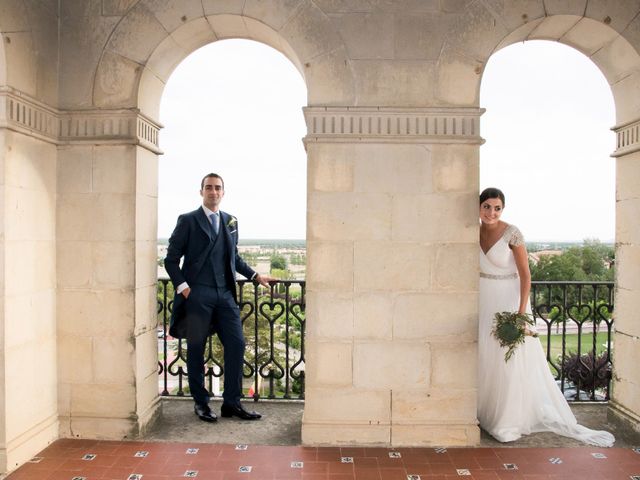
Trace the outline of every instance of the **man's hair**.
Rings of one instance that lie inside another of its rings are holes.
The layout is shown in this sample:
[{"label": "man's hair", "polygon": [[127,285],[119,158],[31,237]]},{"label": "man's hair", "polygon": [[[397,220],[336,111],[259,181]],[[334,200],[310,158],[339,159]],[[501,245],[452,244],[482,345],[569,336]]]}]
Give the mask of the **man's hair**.
[{"label": "man's hair", "polygon": [[204,187],[204,184],[207,178],[217,178],[221,180],[222,184],[222,188],[224,191],[224,181],[221,176],[215,173],[210,173],[206,175],[205,175],[201,181],[201,191]]},{"label": "man's hair", "polygon": [[481,204],[488,199],[492,199],[497,198],[501,200],[504,209],[505,203],[505,197],[503,193],[500,189],[491,187],[486,189],[480,194],[479,203]]}]

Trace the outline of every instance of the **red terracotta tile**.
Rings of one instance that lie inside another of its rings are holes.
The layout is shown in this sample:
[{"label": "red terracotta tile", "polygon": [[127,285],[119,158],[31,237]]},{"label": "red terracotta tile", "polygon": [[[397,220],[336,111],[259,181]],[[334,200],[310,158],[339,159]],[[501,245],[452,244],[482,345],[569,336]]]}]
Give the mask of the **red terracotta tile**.
[{"label": "red terracotta tile", "polygon": [[363,468],[361,469],[355,469],[355,480],[382,480],[379,468]]},{"label": "red terracotta tile", "polygon": [[331,474],[350,474],[353,478],[354,468],[354,463],[329,462],[328,465],[329,466],[328,473]]},{"label": "red terracotta tile", "polygon": [[327,476],[327,480],[354,480],[354,478],[353,474],[344,474],[339,473],[335,474],[328,474]]},{"label": "red terracotta tile", "polygon": [[327,480],[327,474],[321,473],[323,474],[317,473],[305,473],[303,472],[302,480]]},{"label": "red terracotta tile", "polygon": [[378,459],[374,457],[354,457],[354,468],[358,469],[361,468],[378,468]]},{"label": "red terracotta tile", "polygon": [[366,453],[366,448],[348,447],[346,448],[341,448],[340,451],[342,457],[364,457],[366,456],[365,451]]},{"label": "red terracotta tile", "polygon": [[435,473],[442,473],[440,472],[434,471],[431,465],[423,463],[418,464],[405,464],[404,467],[407,473],[408,474],[427,475]]},{"label": "red terracotta tile", "polygon": [[329,462],[304,462],[304,466],[303,471],[304,474],[322,474],[326,475],[329,470]]},{"label": "red terracotta tile", "polygon": [[456,468],[451,464],[433,464],[431,465],[430,465],[433,474],[446,475],[457,475]]},{"label": "red terracotta tile", "polygon": [[403,468],[381,468],[380,470],[381,476],[383,480],[407,480],[407,471]]},{"label": "red terracotta tile", "polygon": [[499,477],[495,471],[483,471],[473,470],[472,473],[471,471],[473,480],[499,480]]}]

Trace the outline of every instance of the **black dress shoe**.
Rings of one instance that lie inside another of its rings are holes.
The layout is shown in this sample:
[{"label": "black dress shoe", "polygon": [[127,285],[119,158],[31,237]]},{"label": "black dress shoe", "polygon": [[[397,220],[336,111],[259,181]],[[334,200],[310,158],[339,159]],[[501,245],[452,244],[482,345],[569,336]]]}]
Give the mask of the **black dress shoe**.
[{"label": "black dress shoe", "polygon": [[221,417],[231,417],[235,416],[241,419],[246,420],[254,420],[261,419],[262,415],[254,411],[250,412],[246,411],[241,405],[235,406],[229,405],[223,403],[221,407]]},{"label": "black dress shoe", "polygon": [[215,422],[217,419],[216,415],[211,410],[208,405],[195,404],[194,409],[195,414],[202,420],[208,422]]}]

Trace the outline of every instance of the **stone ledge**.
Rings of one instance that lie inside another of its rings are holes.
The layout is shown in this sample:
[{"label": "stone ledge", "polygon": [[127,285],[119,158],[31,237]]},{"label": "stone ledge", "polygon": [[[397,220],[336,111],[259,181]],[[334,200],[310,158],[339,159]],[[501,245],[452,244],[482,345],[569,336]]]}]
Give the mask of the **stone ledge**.
[{"label": "stone ledge", "polygon": [[80,144],[129,144],[138,145],[157,154],[163,153],[159,147],[159,131],[162,125],[143,115],[136,109],[117,109],[70,111],[57,110],[19,91],[9,87],[0,87],[0,127],[26,134],[57,145]]},{"label": "stone ledge", "polygon": [[610,129],[616,133],[616,150],[610,155],[613,157],[620,157],[635,152],[640,151],[640,119],[615,126]]},{"label": "stone ledge", "polygon": [[403,108],[361,107],[307,107],[303,109],[307,127],[307,134],[304,140],[305,144],[313,142],[351,142],[382,143],[417,143],[480,144],[484,142],[479,133],[479,119],[485,110],[480,108]]}]

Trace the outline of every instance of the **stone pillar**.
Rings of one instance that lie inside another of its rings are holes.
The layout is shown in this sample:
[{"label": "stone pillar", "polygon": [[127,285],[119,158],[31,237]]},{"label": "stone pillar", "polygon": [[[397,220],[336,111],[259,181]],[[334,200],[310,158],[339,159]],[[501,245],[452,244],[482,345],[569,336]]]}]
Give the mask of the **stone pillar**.
[{"label": "stone pillar", "polygon": [[58,156],[57,255],[58,303],[57,307],[59,355],[59,404],[61,437],[120,439],[133,436],[143,431],[158,411],[156,314],[157,170],[157,126],[134,111],[108,111],[68,113],[61,116],[60,146]]},{"label": "stone pillar", "polygon": [[358,108],[306,108],[308,165],[307,294],[307,384],[302,436],[304,444],[450,445],[476,445],[479,441],[476,411],[477,307],[477,200],[479,135],[478,130],[479,108],[428,109]]},{"label": "stone pillar", "polygon": [[637,367],[640,362],[640,324],[636,315],[640,308],[640,277],[637,272],[640,261],[640,199],[638,192],[638,180],[640,176],[640,119],[615,127],[617,138],[617,148],[613,155],[616,159],[616,281],[614,350],[613,357],[614,370],[612,394],[608,414],[609,421],[615,424],[619,433],[637,438],[640,434],[640,372]]},{"label": "stone pillar", "polygon": [[51,114],[42,104],[22,93],[5,86],[0,91],[0,473],[12,470],[26,461],[58,436],[56,356],[56,266],[55,243],[56,219],[56,145],[50,136],[36,127],[48,124]]}]

